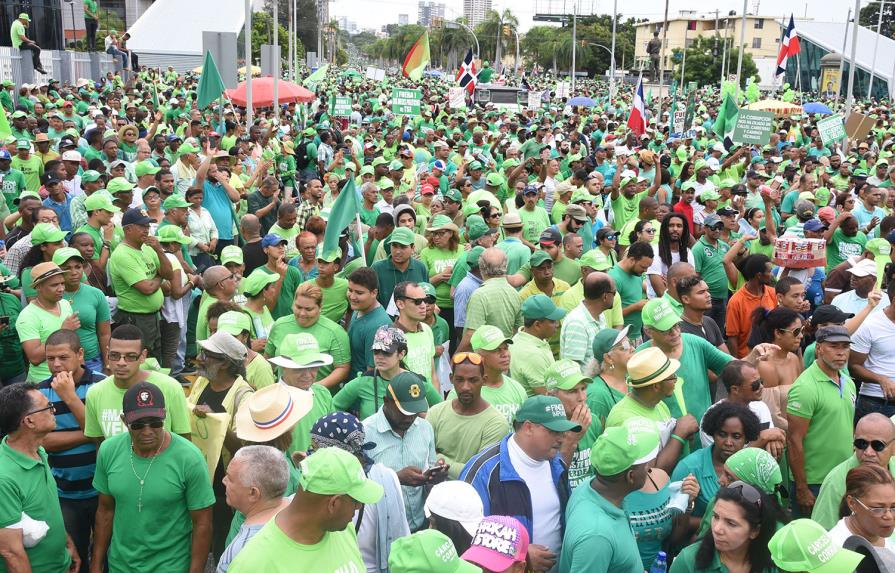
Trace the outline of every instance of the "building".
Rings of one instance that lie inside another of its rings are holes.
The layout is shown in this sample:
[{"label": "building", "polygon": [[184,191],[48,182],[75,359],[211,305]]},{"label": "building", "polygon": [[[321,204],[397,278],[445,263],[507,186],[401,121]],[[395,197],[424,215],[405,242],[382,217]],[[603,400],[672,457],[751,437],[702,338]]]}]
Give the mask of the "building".
[{"label": "building", "polygon": [[431,1],[420,0],[418,6],[418,24],[428,27],[433,25],[433,20],[437,21],[444,19],[445,11],[445,4]]},{"label": "building", "polygon": [[[673,61],[673,51],[690,45],[700,36],[726,38],[728,49],[738,44],[742,28],[742,16],[719,14],[719,17],[702,15],[682,16],[669,19],[667,32],[665,36],[665,54],[664,69],[668,71],[680,63]],[[767,16],[746,15],[746,19],[744,40],[746,48],[745,53],[751,54],[761,78],[761,85],[770,86],[773,82],[773,74],[776,67],[776,59],[782,34],[780,19]],[[646,50],[647,45],[655,32],[659,32],[659,40],[663,38],[663,20],[635,23],[636,34],[635,41],[635,64],[632,69],[649,68],[649,57]],[[719,54],[723,44],[719,42]]]},{"label": "building", "polygon": [[484,20],[487,14],[492,8],[492,4],[491,0],[464,0],[463,5],[463,14],[469,27],[473,28]]},{"label": "building", "polygon": [[398,24],[402,26],[404,25],[408,25],[409,23],[409,16],[406,14],[399,14],[398,17]]}]

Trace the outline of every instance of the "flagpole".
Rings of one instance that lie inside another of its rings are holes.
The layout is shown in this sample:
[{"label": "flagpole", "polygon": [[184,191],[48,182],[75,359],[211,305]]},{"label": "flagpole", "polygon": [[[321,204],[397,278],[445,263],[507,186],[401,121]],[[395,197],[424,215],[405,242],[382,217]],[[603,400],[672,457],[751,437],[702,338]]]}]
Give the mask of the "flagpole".
[{"label": "flagpole", "polygon": [[842,80],[842,75],[844,67],[845,57],[845,50],[847,45],[848,29],[848,25],[852,15],[852,8],[849,7],[848,17],[847,17],[845,29],[846,32],[843,37],[843,43],[842,50],[840,54],[840,61],[837,80],[837,89],[836,102],[838,103],[841,96]]},{"label": "flagpole", "polygon": [[[364,245],[361,222],[360,214],[359,211],[356,215],[356,225],[358,237],[358,244],[359,246],[361,259],[363,263],[363,266],[367,266],[366,261]],[[357,192],[356,190],[352,189],[351,192]]]},{"label": "flagpole", "polygon": [[740,39],[738,49],[738,57],[736,81],[736,97],[737,103],[739,102],[740,88],[740,78],[742,66],[745,38],[746,17],[747,3],[748,0],[744,0],[743,5],[743,9],[741,23]]},{"label": "flagpole", "polygon": [[854,80],[856,64],[857,31],[858,31],[860,8],[860,0],[855,0],[855,8],[853,12],[853,17],[851,55],[849,69],[849,78],[848,83],[846,104],[845,117],[848,118],[852,108],[854,97],[853,88],[854,90]]},{"label": "flagpole", "polygon": [[245,0],[245,23],[244,38],[245,66],[246,72],[245,76],[246,86],[246,128],[251,127],[253,120],[252,65],[252,19],[251,0]]}]

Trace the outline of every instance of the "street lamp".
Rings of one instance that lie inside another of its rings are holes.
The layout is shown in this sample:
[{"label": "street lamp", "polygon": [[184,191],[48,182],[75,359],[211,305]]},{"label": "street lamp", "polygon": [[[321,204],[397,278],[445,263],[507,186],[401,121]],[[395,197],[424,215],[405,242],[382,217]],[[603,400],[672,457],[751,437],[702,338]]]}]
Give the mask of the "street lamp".
[{"label": "street lamp", "polygon": [[[611,60],[611,71],[614,71],[616,68],[616,64],[614,55],[612,51],[606,46],[602,44],[591,42],[586,42],[587,45],[593,46],[601,48],[605,50],[609,53]],[[615,79],[613,74],[610,78],[610,98],[614,96],[614,83]]]},{"label": "street lamp", "polygon": [[479,42],[476,35],[473,30],[461,22],[454,20],[445,20],[445,27],[451,29],[456,29],[457,27],[461,27],[471,34],[473,36],[476,46],[476,56],[480,57],[481,55],[479,46]]}]

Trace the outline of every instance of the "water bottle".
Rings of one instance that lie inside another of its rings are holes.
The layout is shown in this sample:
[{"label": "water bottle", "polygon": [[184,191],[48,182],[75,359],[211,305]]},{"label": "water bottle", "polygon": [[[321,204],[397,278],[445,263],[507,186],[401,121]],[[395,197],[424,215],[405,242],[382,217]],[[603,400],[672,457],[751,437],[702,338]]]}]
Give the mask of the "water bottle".
[{"label": "water bottle", "polygon": [[667,557],[665,551],[660,551],[657,556],[655,560],[649,569],[649,573],[667,573]]}]

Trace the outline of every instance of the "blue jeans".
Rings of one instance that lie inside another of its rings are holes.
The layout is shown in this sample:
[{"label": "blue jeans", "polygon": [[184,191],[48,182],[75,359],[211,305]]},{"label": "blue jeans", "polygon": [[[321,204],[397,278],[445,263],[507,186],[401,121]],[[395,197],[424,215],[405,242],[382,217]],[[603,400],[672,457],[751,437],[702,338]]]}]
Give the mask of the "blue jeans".
[{"label": "blue jeans", "polygon": [[101,356],[99,355],[91,359],[85,361],[85,366],[92,371],[96,373],[103,374],[103,364]]},{"label": "blue jeans", "polygon": [[895,415],[895,402],[890,401],[880,398],[858,395],[855,405],[855,411],[854,422],[856,425],[859,419],[870,413],[880,413],[888,417]]},{"label": "blue jeans", "polygon": [[114,46],[110,46],[106,51],[106,53],[110,54],[117,57],[120,57],[122,61],[122,67],[127,69],[128,65],[128,57],[127,53],[122,51],[118,49]]}]

